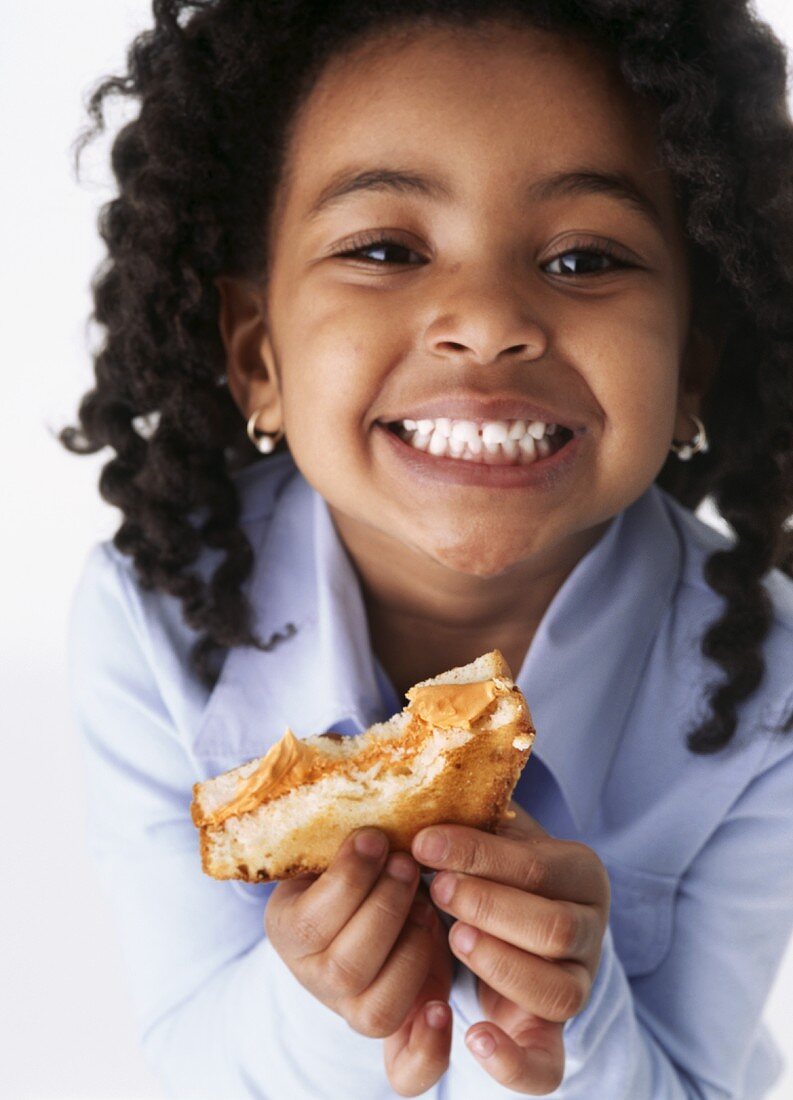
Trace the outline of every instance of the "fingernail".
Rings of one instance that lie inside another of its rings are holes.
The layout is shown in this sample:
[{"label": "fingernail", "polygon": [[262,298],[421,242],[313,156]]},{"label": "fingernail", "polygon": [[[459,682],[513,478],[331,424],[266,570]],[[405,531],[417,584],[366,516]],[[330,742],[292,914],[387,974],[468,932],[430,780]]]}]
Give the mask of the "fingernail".
[{"label": "fingernail", "polygon": [[449,1020],[450,1012],[448,1004],[441,1001],[428,1002],[425,1008],[425,1017],[427,1022],[430,1027],[436,1030],[443,1030],[446,1026]]},{"label": "fingernail", "polygon": [[490,1032],[480,1031],[467,1039],[467,1044],[472,1051],[480,1057],[487,1058],[491,1055],[495,1049],[495,1042]]},{"label": "fingernail", "polygon": [[435,829],[431,829],[420,835],[417,844],[419,857],[431,861],[437,861],[443,858],[447,849],[447,843],[443,833]]},{"label": "fingernail", "polygon": [[454,948],[461,954],[468,954],[473,948],[478,937],[478,930],[470,926],[458,923],[455,927],[452,936]]},{"label": "fingernail", "polygon": [[378,857],[382,855],[385,850],[386,844],[386,840],[382,833],[375,830],[366,830],[357,834],[354,841],[354,845],[358,854],[371,858]]}]

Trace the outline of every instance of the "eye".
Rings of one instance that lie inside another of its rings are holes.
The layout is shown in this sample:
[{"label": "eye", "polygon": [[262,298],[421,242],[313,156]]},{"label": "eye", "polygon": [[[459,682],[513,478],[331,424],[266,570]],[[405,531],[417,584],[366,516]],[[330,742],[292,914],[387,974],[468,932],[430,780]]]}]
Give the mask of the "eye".
[{"label": "eye", "polygon": [[[595,246],[590,242],[574,242],[545,264],[546,270],[561,260],[563,270],[550,272],[550,274],[574,279],[611,273],[616,270],[637,267],[622,256],[607,241]],[[365,234],[352,240],[349,247],[334,254],[337,258],[357,259],[374,266],[410,266],[407,256],[422,257],[406,245],[382,234]],[[378,259],[364,255],[378,251],[383,258]],[[578,257],[572,265],[569,257]],[[578,270],[582,265],[582,257],[584,270]],[[393,258],[387,259],[389,252]]]},{"label": "eye", "polygon": [[[404,266],[407,262],[405,256],[419,256],[416,252],[397,240],[381,235],[365,235],[353,239],[350,243],[350,247],[334,254],[337,258],[351,258],[360,259],[375,266]],[[381,260],[367,258],[364,253],[377,251],[383,255],[397,253],[397,258]]]},{"label": "eye", "polygon": [[[549,271],[552,275],[577,278],[607,274],[619,269],[632,268],[638,266],[624,259],[609,243],[605,242],[598,246],[587,243],[575,242],[544,265],[547,271],[552,264],[562,261],[563,271]],[[576,257],[574,264],[576,270],[571,270],[572,265],[569,257]],[[605,260],[607,266],[599,266],[599,262]],[[580,270],[582,256],[584,270]]]}]

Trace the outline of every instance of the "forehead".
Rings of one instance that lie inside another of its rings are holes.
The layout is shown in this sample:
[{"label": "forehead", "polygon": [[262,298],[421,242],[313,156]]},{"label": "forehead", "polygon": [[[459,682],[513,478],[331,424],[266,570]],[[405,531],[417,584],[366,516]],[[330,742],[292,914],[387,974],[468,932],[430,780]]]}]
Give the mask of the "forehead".
[{"label": "forehead", "polygon": [[656,156],[656,107],[637,100],[623,84],[612,58],[587,43],[532,28],[493,25],[473,30],[434,28],[373,41],[327,65],[295,119],[285,165],[283,198],[293,215],[308,209],[327,180],[350,164],[402,162],[442,171],[460,200],[476,199],[479,188],[497,183],[500,197],[508,199],[513,183],[516,197],[524,192],[527,180],[583,163],[633,175],[670,219],[675,216],[672,183]]}]

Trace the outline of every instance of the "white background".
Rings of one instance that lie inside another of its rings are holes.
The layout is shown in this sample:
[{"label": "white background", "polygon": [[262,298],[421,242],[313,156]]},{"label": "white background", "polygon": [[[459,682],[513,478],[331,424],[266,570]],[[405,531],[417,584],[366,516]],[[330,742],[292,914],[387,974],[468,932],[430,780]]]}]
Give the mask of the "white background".
[{"label": "white background", "polygon": [[[91,544],[114,533],[119,514],[101,501],[95,483],[109,452],[86,458],[70,456],[48,432],[71,422],[79,398],[92,382],[86,319],[90,313],[89,280],[103,253],[94,223],[99,205],[112,196],[106,164],[108,142],[97,141],[84,157],[83,183],[78,185],[72,171],[70,145],[84,122],[83,98],[100,75],[120,71],[130,39],[151,22],[148,0],[0,0],[4,20],[0,44],[0,146],[4,166],[0,178],[0,223],[5,393],[0,409],[2,460],[2,571],[0,575],[2,740],[5,751],[4,822],[15,843],[2,845],[2,903],[0,913],[0,1096],[19,1098],[150,1098],[163,1096],[139,1051],[113,927],[85,850],[83,783],[77,739],[70,719],[65,676],[64,628],[72,589]],[[771,993],[766,1017],[792,1068],[769,1100],[793,1097],[793,944]],[[793,11],[786,0],[760,0],[756,8],[787,44],[793,42]]]}]

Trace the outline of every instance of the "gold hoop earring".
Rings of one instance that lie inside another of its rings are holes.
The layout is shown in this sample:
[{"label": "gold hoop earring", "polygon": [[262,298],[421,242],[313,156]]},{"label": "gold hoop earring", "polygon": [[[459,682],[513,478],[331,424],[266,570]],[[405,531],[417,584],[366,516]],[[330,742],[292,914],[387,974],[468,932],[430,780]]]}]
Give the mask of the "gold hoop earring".
[{"label": "gold hoop earring", "polygon": [[697,453],[709,451],[709,444],[706,430],[702,421],[696,414],[688,413],[688,415],[695,422],[696,432],[692,440],[688,442],[673,440],[670,449],[682,461],[687,461]]},{"label": "gold hoop earring", "polygon": [[253,444],[261,453],[266,454],[271,453],[277,444],[285,435],[283,428],[274,433],[262,432],[258,437],[255,433],[259,430],[255,428],[255,423],[262,410],[266,406],[262,406],[254,411],[248,420],[246,430],[249,438]]}]

